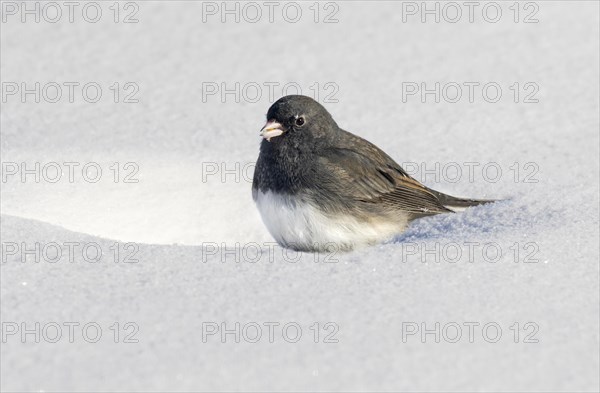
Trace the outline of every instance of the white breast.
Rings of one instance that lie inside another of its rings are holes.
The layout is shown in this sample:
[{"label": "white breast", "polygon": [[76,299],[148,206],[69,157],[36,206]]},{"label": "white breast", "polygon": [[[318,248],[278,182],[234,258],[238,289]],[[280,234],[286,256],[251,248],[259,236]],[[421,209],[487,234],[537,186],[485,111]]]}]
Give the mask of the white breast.
[{"label": "white breast", "polygon": [[303,251],[325,251],[334,249],[349,250],[358,246],[383,242],[389,240],[395,235],[403,231],[407,224],[407,219],[400,219],[396,222],[388,222],[381,220],[366,223],[350,215],[335,217],[330,217],[324,214],[318,207],[298,198],[287,195],[275,194],[269,191],[265,193],[258,191],[256,195],[256,202],[264,223],[271,234],[281,246]]}]

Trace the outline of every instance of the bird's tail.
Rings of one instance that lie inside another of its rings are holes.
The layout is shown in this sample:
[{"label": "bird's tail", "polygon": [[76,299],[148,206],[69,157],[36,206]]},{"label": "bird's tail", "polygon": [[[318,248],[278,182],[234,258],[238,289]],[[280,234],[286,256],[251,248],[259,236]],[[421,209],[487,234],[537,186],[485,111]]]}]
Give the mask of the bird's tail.
[{"label": "bird's tail", "polygon": [[484,199],[478,199],[460,198],[448,195],[434,190],[430,190],[438,199],[443,206],[454,211],[462,211],[468,207],[480,205],[499,201],[498,200]]}]

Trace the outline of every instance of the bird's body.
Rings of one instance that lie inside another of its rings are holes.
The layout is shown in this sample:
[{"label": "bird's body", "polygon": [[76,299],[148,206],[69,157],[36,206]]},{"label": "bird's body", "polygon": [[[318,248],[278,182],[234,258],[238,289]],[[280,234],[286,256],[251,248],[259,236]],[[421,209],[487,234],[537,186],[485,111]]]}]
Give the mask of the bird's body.
[{"label": "bird's body", "polygon": [[468,206],[489,202],[456,198],[429,189],[412,178],[390,157],[375,145],[338,127],[325,108],[309,97],[299,96],[287,96],[274,103],[267,115],[268,120],[255,170],[253,185],[253,196],[267,229],[281,246],[303,251],[323,251],[335,247],[348,251],[356,247],[388,241],[405,230],[411,220],[428,215],[453,212],[451,206]]},{"label": "bird's body", "polygon": [[408,215],[402,212],[391,213],[386,216],[369,218],[363,217],[350,210],[345,212],[331,213],[314,203],[312,197],[301,195],[276,194],[270,191],[264,192],[258,191],[255,198],[259,210],[265,224],[272,235],[280,245],[300,251],[323,251],[335,249],[350,250],[359,246],[373,244],[388,240],[405,229],[409,220]]}]

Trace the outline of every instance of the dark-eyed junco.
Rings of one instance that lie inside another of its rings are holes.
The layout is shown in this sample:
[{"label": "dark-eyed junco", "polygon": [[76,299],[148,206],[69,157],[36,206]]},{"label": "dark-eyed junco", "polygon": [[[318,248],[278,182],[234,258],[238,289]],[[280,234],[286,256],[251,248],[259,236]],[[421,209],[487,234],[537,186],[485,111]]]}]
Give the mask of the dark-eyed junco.
[{"label": "dark-eyed junco", "polygon": [[450,213],[457,209],[493,201],[457,198],[429,189],[411,177],[390,157],[375,145],[339,127],[326,109],[312,98],[299,95],[290,95],[277,100],[268,110],[266,125],[261,129],[262,140],[253,180],[253,196],[266,226],[279,245],[301,251],[330,251],[332,244],[340,249],[349,250],[359,246],[388,241],[405,230],[411,220],[440,213]]}]

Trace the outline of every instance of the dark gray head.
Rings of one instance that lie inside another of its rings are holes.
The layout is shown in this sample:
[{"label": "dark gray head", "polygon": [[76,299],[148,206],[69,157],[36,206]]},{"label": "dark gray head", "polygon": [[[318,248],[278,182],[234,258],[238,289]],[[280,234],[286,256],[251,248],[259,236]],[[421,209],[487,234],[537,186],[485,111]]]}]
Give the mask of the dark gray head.
[{"label": "dark gray head", "polygon": [[337,125],[325,108],[310,97],[298,95],[290,95],[281,98],[270,107],[267,114],[267,122],[261,131],[262,140],[260,148],[260,153],[254,173],[253,190],[293,193],[315,182],[305,183],[311,177],[307,174],[315,172],[313,167],[316,163],[313,157],[321,151],[330,147],[339,136],[341,132]]},{"label": "dark gray head", "polygon": [[265,140],[275,144],[285,143],[287,141],[312,141],[325,140],[338,130],[338,126],[329,113],[321,104],[309,97],[300,95],[289,95],[278,99],[269,109],[267,115],[267,123],[261,131],[261,135]]}]

